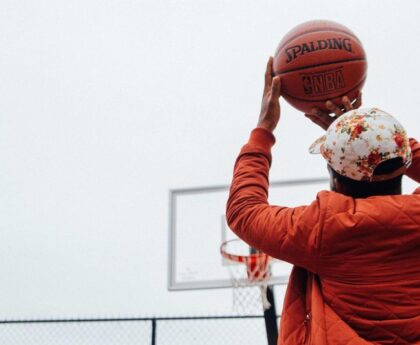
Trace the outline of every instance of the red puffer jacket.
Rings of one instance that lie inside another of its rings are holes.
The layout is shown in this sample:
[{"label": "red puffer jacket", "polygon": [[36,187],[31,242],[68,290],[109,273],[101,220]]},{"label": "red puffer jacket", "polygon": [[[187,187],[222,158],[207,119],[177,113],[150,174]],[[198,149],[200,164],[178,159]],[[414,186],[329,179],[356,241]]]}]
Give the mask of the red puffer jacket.
[{"label": "red puffer jacket", "polygon": [[[275,140],[271,133],[262,129],[255,129],[251,134],[250,140],[243,148],[236,162],[227,208],[228,224],[234,232],[253,247],[260,249],[274,257],[295,264],[290,278],[282,314],[279,344],[290,345],[302,344],[341,345],[380,344],[420,344],[420,187],[413,195],[379,196],[363,199],[355,199],[335,192],[321,191],[311,205],[293,208],[269,205],[267,201],[269,183],[268,176],[271,159],[271,149]],[[411,139],[414,160],[407,174],[420,183],[420,145]]]}]

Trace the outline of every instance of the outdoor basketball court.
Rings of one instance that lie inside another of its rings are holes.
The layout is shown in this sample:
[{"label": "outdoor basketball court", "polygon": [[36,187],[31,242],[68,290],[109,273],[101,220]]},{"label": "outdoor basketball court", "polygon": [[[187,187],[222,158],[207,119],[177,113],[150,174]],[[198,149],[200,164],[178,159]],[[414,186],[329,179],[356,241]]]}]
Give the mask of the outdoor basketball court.
[{"label": "outdoor basketball court", "polygon": [[[419,65],[420,2],[409,0],[399,3],[389,0],[357,0],[349,2],[298,0],[286,3],[272,0],[262,3],[249,0],[215,1],[136,0],[30,1],[0,0],[0,207],[0,345],[127,345],[142,344],[165,345],[266,345],[277,332],[291,264],[266,257],[245,244],[227,227],[225,208],[235,159],[257,122],[261,104],[265,65],[286,32],[298,24],[314,19],[331,19],[351,28],[364,45],[368,64],[368,75],[363,91],[365,106],[378,106],[398,116],[411,136],[420,138],[417,111]],[[285,101],[281,103],[282,117],[276,133],[270,177],[269,202],[290,207],[311,203],[321,189],[330,189],[325,161],[308,153],[309,144],[324,133]],[[307,92],[322,93],[331,79],[336,88],[342,87],[340,65],[328,70],[296,73],[307,82]],[[290,50],[292,55],[324,46],[323,42]],[[406,178],[403,192],[410,193],[418,186]],[[351,50],[343,40],[327,42],[333,47]]]}]

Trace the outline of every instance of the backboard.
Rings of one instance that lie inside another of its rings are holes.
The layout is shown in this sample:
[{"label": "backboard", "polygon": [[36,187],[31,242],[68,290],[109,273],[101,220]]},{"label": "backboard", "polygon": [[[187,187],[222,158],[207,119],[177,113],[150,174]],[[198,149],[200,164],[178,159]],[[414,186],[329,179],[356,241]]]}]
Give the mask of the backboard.
[{"label": "backboard", "polygon": [[[234,264],[222,258],[220,254],[220,246],[224,241],[237,238],[235,234],[228,227],[224,213],[227,199],[229,185],[170,190],[169,239],[168,290],[187,290],[221,288],[233,287],[229,272],[229,265]],[[310,204],[315,198],[318,191],[328,188],[328,178],[323,178],[307,179],[270,182],[269,200],[271,204],[285,205],[290,207]],[[291,264],[275,260],[271,267],[271,275],[270,284],[286,284],[291,268]]]}]

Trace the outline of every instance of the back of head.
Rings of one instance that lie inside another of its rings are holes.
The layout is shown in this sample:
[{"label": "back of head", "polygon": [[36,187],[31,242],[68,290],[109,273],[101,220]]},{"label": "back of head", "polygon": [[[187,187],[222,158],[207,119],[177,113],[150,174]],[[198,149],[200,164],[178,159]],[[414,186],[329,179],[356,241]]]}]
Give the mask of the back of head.
[{"label": "back of head", "polygon": [[377,195],[401,194],[401,186],[402,176],[411,162],[411,150],[406,132],[399,122],[392,116],[376,108],[360,109],[350,111],[343,115],[333,122],[327,130],[326,135],[316,141],[309,150],[313,153],[320,153],[327,160],[330,172],[332,189],[352,197],[361,198]]},{"label": "back of head", "polygon": [[[390,179],[375,182],[354,180],[339,174],[330,167],[330,172],[331,176],[334,181],[331,186],[333,190],[337,191],[349,196],[356,198],[364,198],[377,195],[397,195],[402,193],[402,174]],[[399,169],[403,166],[402,158],[394,158],[379,164],[374,173],[374,176],[381,176],[391,174]]]}]

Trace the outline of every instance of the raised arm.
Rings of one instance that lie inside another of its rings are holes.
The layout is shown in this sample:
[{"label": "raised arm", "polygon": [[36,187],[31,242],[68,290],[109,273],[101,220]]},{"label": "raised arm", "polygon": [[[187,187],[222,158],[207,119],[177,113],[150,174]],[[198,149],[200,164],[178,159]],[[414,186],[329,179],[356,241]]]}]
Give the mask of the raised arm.
[{"label": "raised arm", "polygon": [[231,185],[229,198],[227,203],[226,214],[229,227],[241,238],[251,246],[257,249],[261,250],[274,257],[311,270],[316,272],[316,254],[316,239],[319,233],[320,206],[316,200],[312,205],[293,208],[269,205],[268,201],[269,171],[271,160],[271,148],[274,143],[274,137],[267,129],[257,128],[252,131],[248,143],[242,148],[235,165],[233,180]]},{"label": "raised arm", "polygon": [[278,206],[271,206],[268,202],[269,170],[271,162],[271,147],[276,143],[272,132],[278,124],[280,117],[280,81],[279,77],[272,78],[272,57],[268,62],[265,77],[265,84],[260,116],[258,121],[257,128],[252,131],[249,141],[242,149],[236,161],[226,212],[229,227],[241,238],[254,248],[261,250],[272,256],[315,271],[315,247],[319,224],[319,208],[316,201],[312,206],[293,208]]}]

